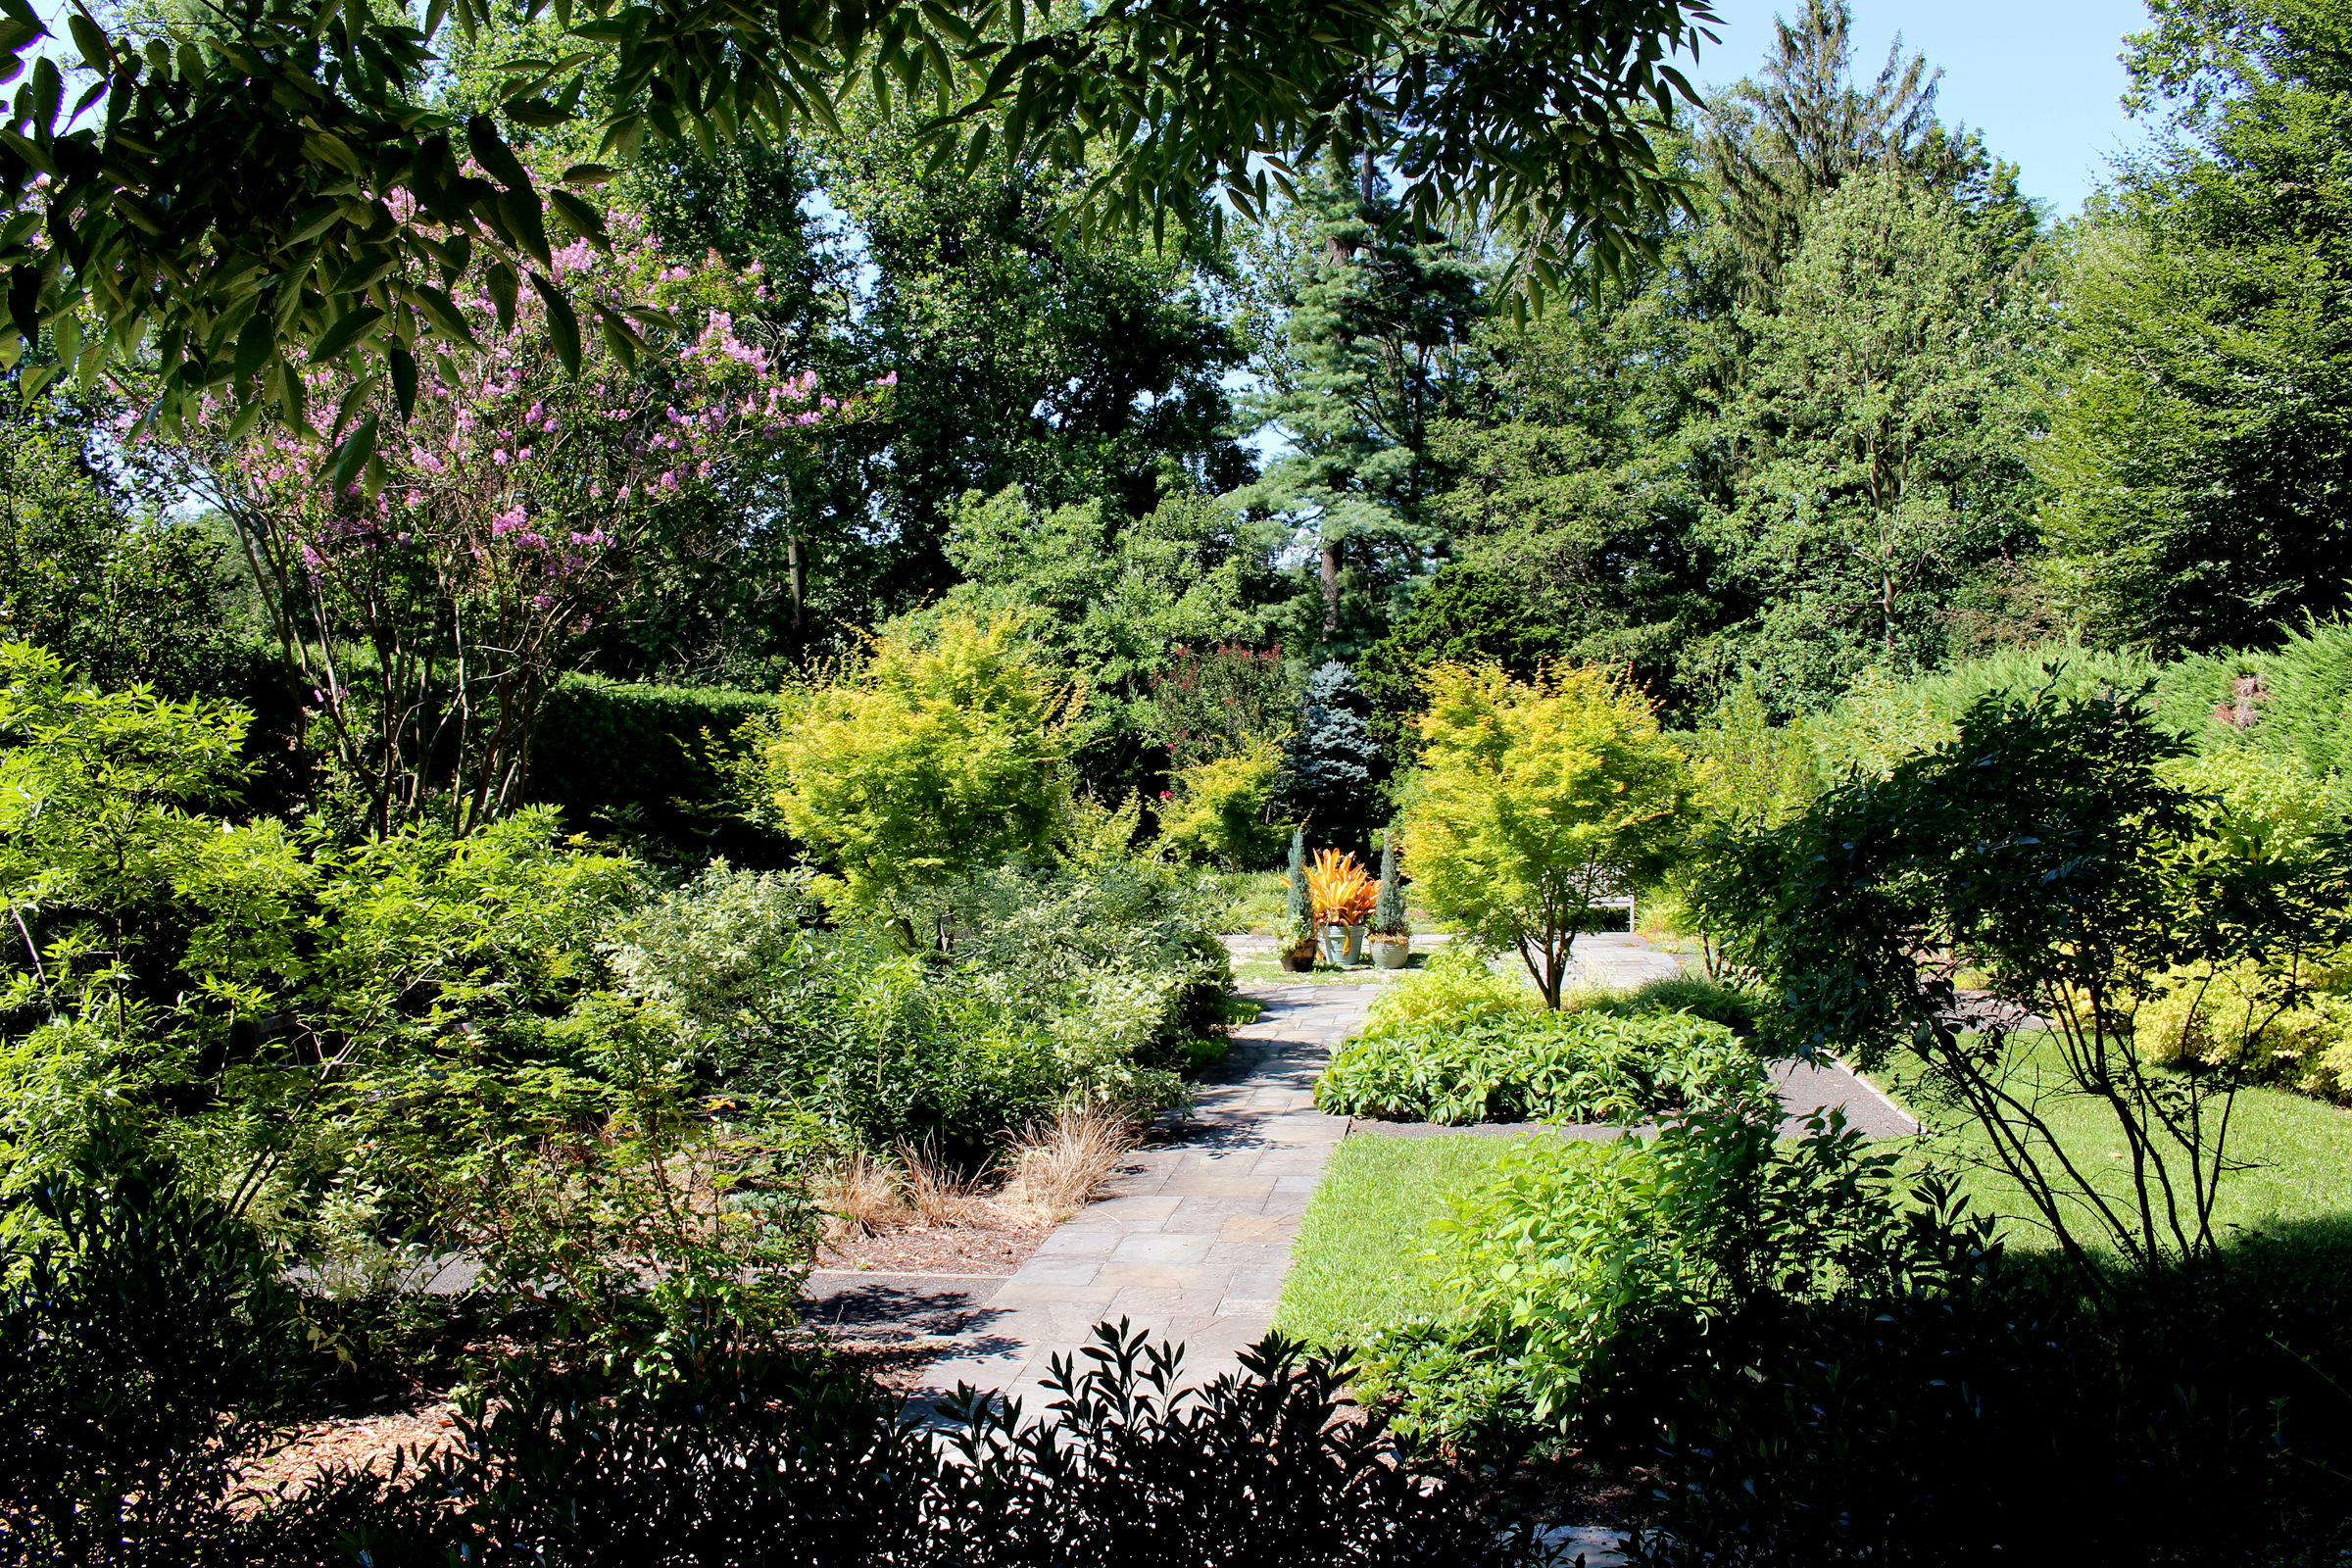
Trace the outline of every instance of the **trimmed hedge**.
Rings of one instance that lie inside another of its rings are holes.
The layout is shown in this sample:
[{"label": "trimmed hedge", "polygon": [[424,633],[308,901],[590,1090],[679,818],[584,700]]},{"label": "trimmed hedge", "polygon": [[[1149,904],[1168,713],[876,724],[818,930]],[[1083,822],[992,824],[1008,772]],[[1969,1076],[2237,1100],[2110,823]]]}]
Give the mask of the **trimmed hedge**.
[{"label": "trimmed hedge", "polygon": [[1761,1061],[1724,1026],[1681,1011],[1623,1017],[1602,1013],[1537,1010],[1491,1015],[1466,1024],[1437,1019],[1368,1029],[1341,1049],[1316,1084],[1316,1105],[1327,1113],[1458,1125],[1485,1121],[1641,1122],[1683,1109],[1725,1105],[1766,1089]]},{"label": "trimmed hedge", "polygon": [[737,864],[766,868],[784,863],[789,846],[784,834],[747,818],[731,770],[753,748],[747,727],[772,710],[775,698],[769,693],[719,687],[687,687],[623,682],[575,675],[563,679],[547,697],[535,734],[525,787],[526,800],[557,805],[574,830],[622,839],[655,858],[700,861],[721,854]]}]

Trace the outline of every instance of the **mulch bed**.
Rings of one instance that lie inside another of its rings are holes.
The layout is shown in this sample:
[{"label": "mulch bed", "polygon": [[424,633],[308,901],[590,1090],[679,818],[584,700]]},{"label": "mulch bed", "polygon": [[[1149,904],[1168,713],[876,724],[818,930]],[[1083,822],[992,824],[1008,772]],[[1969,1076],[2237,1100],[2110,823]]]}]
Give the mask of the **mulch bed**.
[{"label": "mulch bed", "polygon": [[1009,1276],[1028,1260],[1051,1231],[1051,1227],[1003,1223],[966,1224],[900,1230],[876,1236],[831,1242],[820,1248],[816,1265],[821,1268],[911,1274],[964,1274]]}]

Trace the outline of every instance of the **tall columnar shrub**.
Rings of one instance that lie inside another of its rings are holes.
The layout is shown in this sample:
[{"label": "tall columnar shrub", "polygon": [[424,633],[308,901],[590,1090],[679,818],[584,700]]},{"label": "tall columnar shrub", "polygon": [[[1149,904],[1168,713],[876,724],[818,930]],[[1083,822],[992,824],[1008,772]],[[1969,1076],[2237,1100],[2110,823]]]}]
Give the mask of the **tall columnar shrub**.
[{"label": "tall columnar shrub", "polygon": [[1372,918],[1372,931],[1383,935],[1402,933],[1406,930],[1407,917],[1399,880],[1397,844],[1398,830],[1393,826],[1384,836],[1379,888]]},{"label": "tall columnar shrub", "polygon": [[1298,826],[1292,833],[1287,871],[1286,936],[1296,941],[1305,939],[1312,931],[1312,907],[1307,886],[1304,828]]}]

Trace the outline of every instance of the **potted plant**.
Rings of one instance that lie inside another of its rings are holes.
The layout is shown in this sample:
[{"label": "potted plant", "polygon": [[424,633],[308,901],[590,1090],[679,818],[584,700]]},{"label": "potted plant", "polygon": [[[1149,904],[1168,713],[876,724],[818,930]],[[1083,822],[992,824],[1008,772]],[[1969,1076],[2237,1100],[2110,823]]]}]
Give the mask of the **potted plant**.
[{"label": "potted plant", "polygon": [[1397,830],[1392,826],[1384,835],[1381,873],[1371,920],[1371,951],[1375,964],[1381,969],[1399,969],[1406,965],[1410,953],[1410,932],[1398,878]]},{"label": "potted plant", "polygon": [[1316,934],[1312,920],[1304,855],[1303,828],[1294,829],[1287,875],[1288,903],[1285,922],[1276,936],[1280,966],[1291,973],[1311,971],[1315,961]]},{"label": "potted plant", "polygon": [[1326,955],[1334,964],[1360,962],[1364,923],[1371,912],[1376,891],[1368,873],[1352,855],[1329,849],[1319,853],[1306,874],[1314,919],[1321,928]]}]

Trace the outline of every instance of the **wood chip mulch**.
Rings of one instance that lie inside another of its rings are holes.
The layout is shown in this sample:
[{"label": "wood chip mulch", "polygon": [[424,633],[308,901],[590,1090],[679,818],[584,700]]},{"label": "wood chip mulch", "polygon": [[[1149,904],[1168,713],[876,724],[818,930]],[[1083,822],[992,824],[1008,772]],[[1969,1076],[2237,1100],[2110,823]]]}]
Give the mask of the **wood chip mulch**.
[{"label": "wood chip mulch", "polygon": [[1009,1276],[1028,1260],[1050,1232],[1052,1227],[1004,1223],[968,1224],[898,1230],[875,1236],[832,1241],[821,1248],[816,1261],[819,1268],[917,1274],[965,1274]]},{"label": "wood chip mulch", "polygon": [[236,1484],[267,1496],[282,1490],[289,1494],[299,1492],[320,1472],[335,1469],[371,1469],[388,1476],[396,1453],[405,1451],[410,1465],[459,1437],[449,1402],[442,1399],[375,1413],[350,1413],[325,1418],[297,1427],[284,1446],[242,1467]]}]

